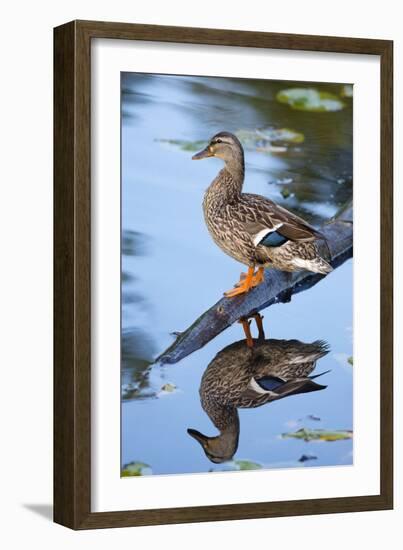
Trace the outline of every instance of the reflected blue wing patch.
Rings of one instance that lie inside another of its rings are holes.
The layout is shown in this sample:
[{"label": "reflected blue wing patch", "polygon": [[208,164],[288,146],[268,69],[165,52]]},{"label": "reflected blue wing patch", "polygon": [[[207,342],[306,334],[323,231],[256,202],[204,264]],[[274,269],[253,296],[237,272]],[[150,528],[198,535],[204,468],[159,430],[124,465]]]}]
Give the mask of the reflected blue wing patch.
[{"label": "reflected blue wing patch", "polygon": [[257,379],[255,379],[257,383],[263,390],[270,391],[274,391],[285,384],[284,380],[281,379],[273,376],[267,376]]}]

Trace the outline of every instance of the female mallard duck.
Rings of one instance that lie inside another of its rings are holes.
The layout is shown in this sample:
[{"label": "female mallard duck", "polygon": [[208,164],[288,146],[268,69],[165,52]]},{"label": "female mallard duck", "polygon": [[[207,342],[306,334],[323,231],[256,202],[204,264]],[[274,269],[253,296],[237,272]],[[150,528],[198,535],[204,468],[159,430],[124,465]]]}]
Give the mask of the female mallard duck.
[{"label": "female mallard duck", "polygon": [[214,437],[207,436],[194,429],[188,429],[188,434],[199,442],[208,458],[215,463],[220,463],[231,459],[237,450],[240,426],[237,408],[254,408],[288,396],[320,390],[327,388],[313,381],[320,375],[309,376],[316,366],[316,361],[326,355],[329,351],[328,345],[321,340],[308,344],[295,340],[265,340],[263,332],[259,329],[260,335],[252,349],[246,346],[244,340],[233,343],[220,351],[208,366],[202,377],[199,393],[202,407],[221,434]]},{"label": "female mallard duck", "polygon": [[241,279],[235,288],[225,293],[228,298],[244,293],[264,281],[264,267],[271,267],[290,272],[304,270],[325,274],[333,269],[320,255],[315,240],[325,240],[324,236],[302,219],[265,197],[253,194],[241,193],[244,180],[244,154],[242,145],[236,136],[228,132],[220,132],[211,139],[207,147],[192,157],[195,160],[211,157],[217,157],[225,161],[225,166],[211,183],[204,196],[203,207],[206,224],[215,243],[225,252],[238,261],[248,266],[247,276],[241,274]]}]

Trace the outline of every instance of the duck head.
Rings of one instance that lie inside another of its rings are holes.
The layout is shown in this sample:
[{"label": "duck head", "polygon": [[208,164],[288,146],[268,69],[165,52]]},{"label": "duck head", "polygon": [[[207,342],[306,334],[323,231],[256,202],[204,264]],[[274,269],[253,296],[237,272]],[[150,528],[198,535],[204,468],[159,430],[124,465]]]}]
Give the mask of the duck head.
[{"label": "duck head", "polygon": [[239,431],[231,431],[220,434],[219,436],[211,437],[205,435],[195,429],[189,428],[186,432],[197,441],[199,442],[209,460],[214,463],[222,463],[232,459],[238,447]]},{"label": "duck head", "polygon": [[238,138],[233,134],[229,132],[219,132],[211,138],[207,146],[201,151],[192,156],[192,160],[198,160],[213,157],[217,157],[223,160],[228,164],[236,163],[237,164],[241,163],[243,165],[244,160],[243,148]]}]

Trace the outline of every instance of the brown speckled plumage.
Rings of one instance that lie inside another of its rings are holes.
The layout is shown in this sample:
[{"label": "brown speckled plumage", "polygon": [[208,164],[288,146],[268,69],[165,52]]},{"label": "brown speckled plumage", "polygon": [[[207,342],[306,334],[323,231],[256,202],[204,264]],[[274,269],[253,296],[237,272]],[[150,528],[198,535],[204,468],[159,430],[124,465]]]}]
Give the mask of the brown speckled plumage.
[{"label": "brown speckled plumage", "polygon": [[315,367],[316,361],[328,353],[327,345],[322,341],[305,344],[297,340],[281,340],[269,339],[262,342],[256,340],[253,348],[248,348],[243,340],[231,344],[218,353],[208,366],[202,377],[200,388],[200,394],[202,406],[209,416],[214,414],[212,407],[213,402],[218,406],[229,406],[239,408],[251,408],[258,407],[272,401],[285,397],[289,393],[283,389],[280,394],[257,394],[247,388],[252,378],[258,379],[267,376],[277,377],[287,382],[300,381],[303,385]]},{"label": "brown speckled plumage", "polygon": [[[329,352],[326,342],[318,341],[308,344],[295,340],[270,340],[256,340],[253,349],[247,347],[244,340],[233,343],[218,353],[208,366],[201,380],[200,391],[201,405],[221,435],[214,437],[205,436],[194,430],[190,430],[190,434],[202,445],[208,457],[215,463],[230,459],[236,451],[239,437],[239,423],[238,408],[254,408],[291,395],[319,390],[325,387],[314,382],[309,376],[316,366],[316,361]],[[259,386],[260,381],[270,378],[278,379],[278,387],[272,391],[265,390]]]},{"label": "brown speckled plumage", "polygon": [[[237,137],[227,132],[220,132],[210,141],[210,145],[202,152],[193,157],[217,156],[225,161],[225,165],[207,189],[204,197],[203,208],[206,225],[214,241],[224,252],[245,265],[272,267],[286,271],[295,271],[303,269],[321,273],[328,273],[333,268],[320,256],[316,243],[317,239],[323,239],[322,235],[301,218],[261,195],[242,193],[244,178],[244,158],[243,149]],[[285,242],[280,246],[270,246],[262,244],[258,236],[266,232],[266,236],[275,231]]]}]

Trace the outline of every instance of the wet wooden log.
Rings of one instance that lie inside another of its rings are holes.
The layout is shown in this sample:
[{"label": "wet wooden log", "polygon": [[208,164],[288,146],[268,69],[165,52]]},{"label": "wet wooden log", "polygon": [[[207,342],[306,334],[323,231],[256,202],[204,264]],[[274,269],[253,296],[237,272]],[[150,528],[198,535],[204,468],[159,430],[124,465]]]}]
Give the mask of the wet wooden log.
[{"label": "wet wooden log", "polygon": [[[326,276],[305,271],[290,273],[271,269],[266,272],[265,282],[246,294],[231,298],[222,298],[189,326],[185,331],[179,334],[173,344],[155,360],[161,363],[175,363],[202,347],[216,336],[241,318],[249,316],[274,304],[289,302],[293,295],[308,289],[316,284]],[[328,248],[324,244],[320,244],[321,253],[331,264],[335,269],[352,256],[353,252],[353,210],[351,202],[333,219],[326,223],[321,229],[327,240]]]}]

